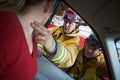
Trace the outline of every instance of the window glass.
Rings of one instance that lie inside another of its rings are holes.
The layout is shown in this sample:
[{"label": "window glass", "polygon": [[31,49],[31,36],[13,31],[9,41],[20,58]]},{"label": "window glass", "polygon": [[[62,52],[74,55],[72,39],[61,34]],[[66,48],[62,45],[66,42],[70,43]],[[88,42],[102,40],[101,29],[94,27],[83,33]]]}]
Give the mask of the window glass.
[{"label": "window glass", "polygon": [[[48,28],[61,26],[65,25],[64,24],[63,16],[66,14],[64,14],[66,9],[70,8],[73,9],[64,3],[61,3],[57,11],[49,25]],[[93,33],[94,34],[93,30],[92,30],[88,24],[79,16],[81,20],[81,24],[79,26],[78,30],[80,30],[80,36],[79,34],[80,38],[80,48],[84,48],[85,44],[83,43],[85,43],[85,39],[89,37],[89,35]],[[101,69],[105,66],[103,65],[103,67],[100,66],[102,66],[101,64],[98,68],[101,67],[101,68],[97,71],[103,71],[99,73],[105,73],[105,74],[108,72],[106,71],[103,69]],[[87,73],[86,71],[85,73],[84,71],[85,71],[87,70],[82,70],[83,72],[81,72],[79,75],[81,74],[83,78],[80,78],[84,80],[84,76],[87,76],[87,74],[86,75],[82,75],[86,73]],[[68,72],[67,73],[66,69],[65,70],[62,68],[65,72],[66,71],[66,73],[70,74],[69,75],[73,77],[77,77],[77,75],[73,75]],[[120,54],[120,40],[118,45],[118,43],[116,44],[119,48],[118,51]],[[85,60],[86,61],[90,59],[85,59],[83,55],[82,57],[83,61]],[[93,64],[93,66],[94,68],[96,63],[91,63],[90,63],[89,67],[91,64]],[[100,47],[100,50],[98,46],[97,50],[98,48],[101,52],[102,49]],[[75,70],[79,68],[80,68],[82,67],[77,67],[77,65]],[[89,75],[89,73],[93,74],[91,73],[93,72],[89,72],[88,70],[88,75]],[[71,70],[74,66],[74,65],[70,68]],[[83,67],[83,69],[87,68],[85,67],[87,66]],[[74,64],[76,64],[76,61],[78,60],[76,60]],[[80,66],[84,64],[79,64]],[[92,52],[96,52],[98,51],[94,51]],[[104,59],[104,55],[103,58],[101,59]],[[97,36],[96,39],[98,39]],[[78,69],[77,72],[79,72]],[[105,77],[107,80],[106,76]],[[94,43],[93,45],[95,45]],[[105,63],[104,61],[103,63]],[[97,64],[96,66],[98,66]]]},{"label": "window glass", "polygon": [[116,43],[116,47],[118,54],[118,58],[120,62],[120,40],[117,40]]}]

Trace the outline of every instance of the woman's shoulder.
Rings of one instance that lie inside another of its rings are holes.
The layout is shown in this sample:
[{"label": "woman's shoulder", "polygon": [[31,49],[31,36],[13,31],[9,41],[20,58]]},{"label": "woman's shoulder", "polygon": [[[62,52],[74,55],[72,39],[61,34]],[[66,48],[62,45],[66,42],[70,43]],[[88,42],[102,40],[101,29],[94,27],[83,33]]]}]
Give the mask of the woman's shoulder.
[{"label": "woman's shoulder", "polygon": [[21,26],[19,21],[15,13],[7,11],[1,10],[0,11],[0,27],[1,25],[0,30],[1,32],[10,36],[18,35],[17,34],[19,29],[20,30],[21,30],[19,26]]},{"label": "woman's shoulder", "polygon": [[[0,24],[2,24],[2,23],[7,23],[8,24],[11,23],[17,20],[14,20],[14,19],[17,19],[17,17],[15,13],[10,11],[0,10]],[[13,21],[14,20],[14,21]],[[4,24],[5,25],[5,24]]]},{"label": "woman's shoulder", "polygon": [[0,10],[0,17],[6,17],[10,16],[15,15],[15,13],[11,11],[5,10]]}]

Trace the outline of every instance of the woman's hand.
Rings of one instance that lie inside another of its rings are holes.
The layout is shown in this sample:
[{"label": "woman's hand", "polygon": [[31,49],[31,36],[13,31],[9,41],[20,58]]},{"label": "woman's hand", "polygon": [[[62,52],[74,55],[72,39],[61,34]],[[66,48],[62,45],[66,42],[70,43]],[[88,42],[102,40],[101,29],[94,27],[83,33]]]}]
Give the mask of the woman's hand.
[{"label": "woman's hand", "polygon": [[56,43],[55,45],[55,41],[50,30],[49,30],[39,23],[40,22],[34,21],[36,22],[31,23],[31,25],[33,29],[37,30],[38,34],[35,34],[35,38],[37,43],[42,44],[48,52],[53,52],[56,50],[52,48],[54,47],[55,49]]}]

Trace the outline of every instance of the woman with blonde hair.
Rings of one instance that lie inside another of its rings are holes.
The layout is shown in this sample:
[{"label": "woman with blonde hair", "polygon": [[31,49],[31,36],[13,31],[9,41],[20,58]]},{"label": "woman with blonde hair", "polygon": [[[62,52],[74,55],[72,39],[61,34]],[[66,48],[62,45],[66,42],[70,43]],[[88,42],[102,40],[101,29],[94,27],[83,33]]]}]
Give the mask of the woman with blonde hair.
[{"label": "woman with blonde hair", "polygon": [[33,31],[34,29],[30,26],[36,24],[36,22],[39,22],[41,26],[39,27],[45,27],[43,26],[49,17],[50,16],[53,3],[53,0],[1,0],[0,3],[0,38],[1,36],[0,43],[0,80],[33,80],[35,76],[37,70],[36,57],[36,53],[37,49],[35,40],[34,39]]}]

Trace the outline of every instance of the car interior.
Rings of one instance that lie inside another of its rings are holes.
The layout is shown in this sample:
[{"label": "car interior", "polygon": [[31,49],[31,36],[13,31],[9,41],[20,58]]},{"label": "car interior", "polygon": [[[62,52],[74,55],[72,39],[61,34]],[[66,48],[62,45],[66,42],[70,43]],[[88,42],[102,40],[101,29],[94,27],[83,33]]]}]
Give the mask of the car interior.
[{"label": "car interior", "polygon": [[[88,24],[86,25],[84,30],[82,25],[80,29],[82,38],[83,37],[86,38],[89,34],[94,33],[100,41],[103,48],[105,60],[109,71],[110,80],[120,80],[120,43],[120,8],[119,10],[120,4],[120,0],[83,0],[77,0],[79,1],[71,0],[56,0],[56,1],[54,4],[53,13],[46,24],[45,25],[47,28],[49,24],[62,25],[62,21],[58,21],[60,23],[56,23],[54,22],[58,20],[54,20],[56,15],[58,16],[57,19],[60,15],[61,17],[58,19],[60,20],[63,15],[63,11],[69,7],[73,9],[82,19],[85,24]],[[53,63],[50,61],[44,56],[40,57],[39,56],[37,60],[38,66],[38,72],[36,75],[35,80],[76,80],[70,76],[59,68]]]}]

